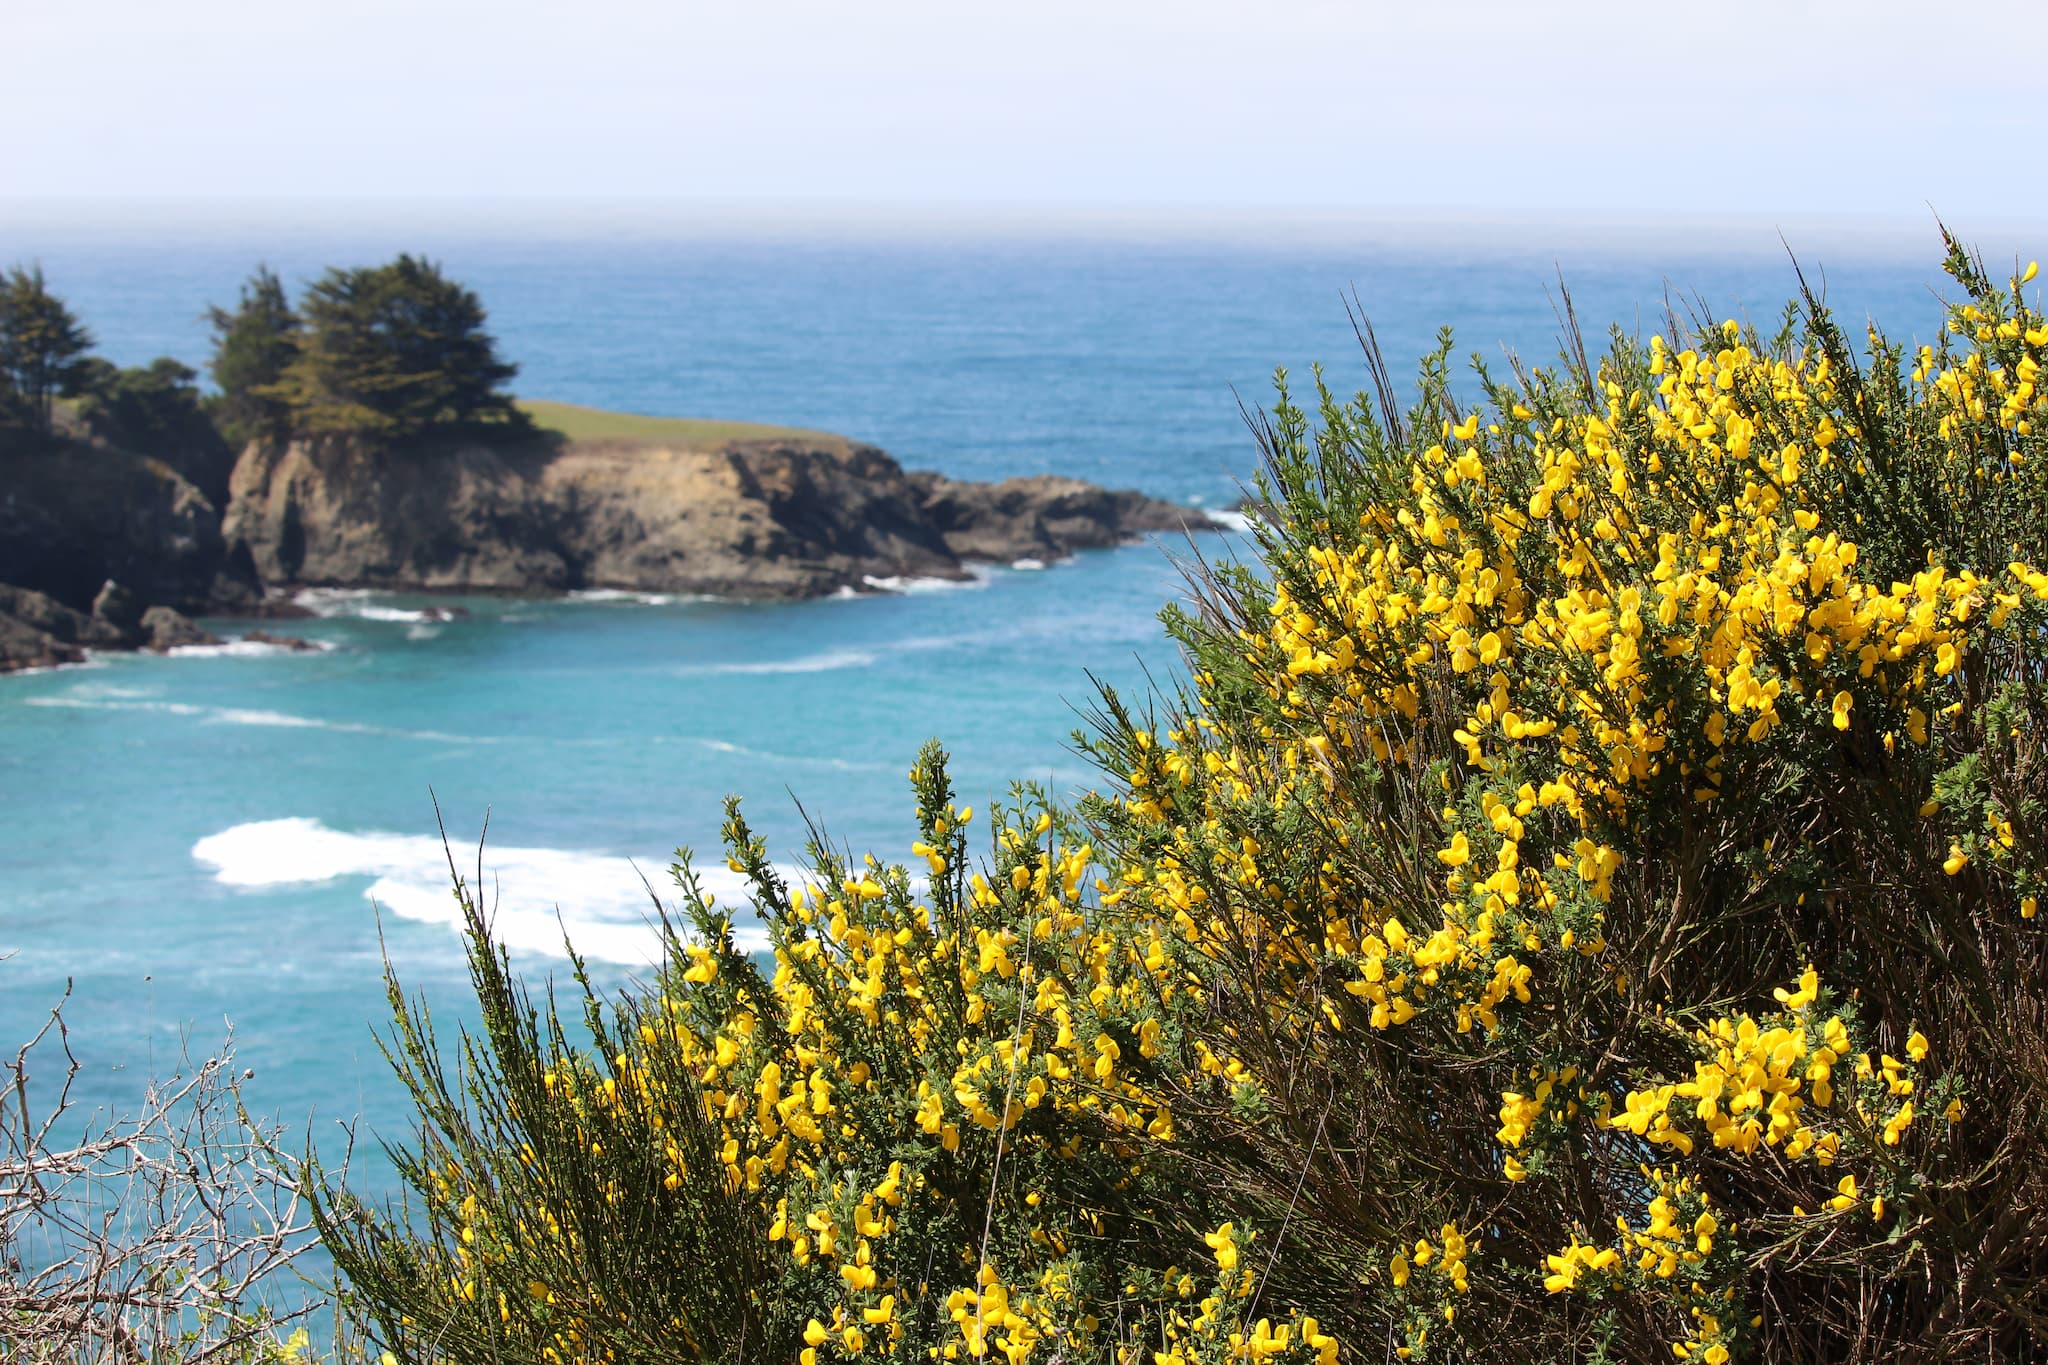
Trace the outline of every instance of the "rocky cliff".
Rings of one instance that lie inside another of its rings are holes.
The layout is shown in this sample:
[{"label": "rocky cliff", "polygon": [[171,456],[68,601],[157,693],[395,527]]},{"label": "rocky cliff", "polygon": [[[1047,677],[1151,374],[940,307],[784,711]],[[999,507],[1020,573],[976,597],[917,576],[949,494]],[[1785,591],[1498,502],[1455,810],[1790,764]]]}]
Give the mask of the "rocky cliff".
[{"label": "rocky cliff", "polygon": [[[220,640],[174,609],[163,605],[144,607],[126,590],[110,580],[97,596],[89,613],[73,609],[44,593],[0,583],[0,673],[84,662],[87,649],[166,651],[180,646],[217,644]],[[299,640],[279,643],[305,645]]]},{"label": "rocky cliff", "polygon": [[1215,527],[1205,514],[1135,493],[1104,490],[1075,480],[1041,477],[981,485],[906,470],[876,447],[822,435],[728,440],[707,449],[655,442],[535,441],[509,447],[463,442],[430,450],[388,451],[345,440],[251,446],[236,465],[223,533],[230,557],[250,565],[267,588],[316,585],[524,592],[614,588],[769,599],[815,596],[893,576],[964,577],[968,561],[1048,560],[1152,532]]},{"label": "rocky cliff", "polygon": [[85,441],[65,441],[42,447],[0,450],[0,582],[36,590],[76,609],[88,610],[107,580],[117,580],[144,603],[197,612],[254,593],[254,578],[228,560],[220,531],[220,513],[198,488],[164,462]]},{"label": "rocky cliff", "polygon": [[0,672],[81,661],[86,649],[168,648],[214,640],[181,613],[254,607],[261,595],[253,575],[227,559],[216,508],[190,481],[160,460],[130,454],[89,439],[69,438],[0,446]]},{"label": "rocky cliff", "polygon": [[[225,513],[169,464],[80,438],[0,452],[0,672],[79,661],[86,649],[165,648],[211,640],[181,612],[253,616],[294,610],[272,593],[309,585],[541,594],[588,587],[705,594],[744,599],[800,599],[907,577],[965,578],[969,561],[1051,560],[1152,532],[1215,529],[1206,514],[1142,495],[1045,475],[985,485],[904,469],[880,449],[829,435],[714,423],[625,418],[663,436],[572,440],[558,433],[512,443],[446,442],[428,449],[389,450],[346,439],[250,445],[235,463]],[[578,409],[584,422],[609,418]]]}]

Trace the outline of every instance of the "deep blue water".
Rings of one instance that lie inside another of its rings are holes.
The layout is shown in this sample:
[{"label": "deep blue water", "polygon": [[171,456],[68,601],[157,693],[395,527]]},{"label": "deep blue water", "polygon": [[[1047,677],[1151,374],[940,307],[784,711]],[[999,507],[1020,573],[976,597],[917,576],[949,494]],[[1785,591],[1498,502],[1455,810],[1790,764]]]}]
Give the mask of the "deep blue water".
[{"label": "deep blue water", "polygon": [[[0,1043],[12,1047],[73,979],[70,1019],[91,1102],[130,1105],[146,1070],[165,1071],[185,1035],[205,1048],[233,1021],[256,1105],[298,1124],[363,1114],[373,1132],[400,1135],[404,1116],[371,1038],[382,1011],[380,941],[444,1019],[467,1016],[430,791],[459,846],[472,843],[488,810],[502,925],[536,974],[555,968],[556,909],[608,983],[630,974],[649,941],[635,865],[658,879],[676,844],[715,847],[721,796],[736,790],[785,858],[803,837],[796,800],[840,843],[902,857],[910,813],[903,775],[923,738],[946,740],[964,797],[980,805],[1019,777],[1071,791],[1089,776],[1065,744],[1090,696],[1089,670],[1127,687],[1173,664],[1152,617],[1179,585],[1161,547],[1141,545],[1035,571],[1001,567],[970,588],[794,605],[475,600],[466,620],[422,622],[414,599],[331,597],[301,632],[334,647],[317,655],[110,656],[82,669],[0,680],[0,955]],[[1795,283],[1783,258],[1725,256],[1711,239],[1654,259],[1515,245],[1149,245],[1134,241],[717,241],[319,228],[154,233],[149,222],[105,223],[88,233],[0,228],[0,263],[36,259],[116,362],[206,358],[205,305],[226,302],[258,259],[300,284],[326,265],[372,263],[404,248],[425,250],[481,294],[523,394],[634,411],[747,419],[835,430],[881,444],[908,464],[979,478],[1051,470],[1225,506],[1254,460],[1236,403],[1266,401],[1273,367],[1325,362],[1342,390],[1364,382],[1342,300],[1355,289],[1400,373],[1450,324],[1465,350],[1552,355],[1559,270],[1592,332],[1613,321],[1653,331],[1670,281],[1724,314],[1773,318]],[[1917,260],[1825,260],[1831,298],[1844,312],[1925,337],[1935,329],[1936,249]]]}]

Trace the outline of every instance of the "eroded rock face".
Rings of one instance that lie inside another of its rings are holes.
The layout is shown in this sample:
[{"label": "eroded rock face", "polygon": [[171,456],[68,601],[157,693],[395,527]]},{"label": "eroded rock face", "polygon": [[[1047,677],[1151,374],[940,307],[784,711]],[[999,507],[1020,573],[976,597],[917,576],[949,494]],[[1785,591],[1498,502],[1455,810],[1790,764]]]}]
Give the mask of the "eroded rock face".
[{"label": "eroded rock face", "polygon": [[18,618],[0,612],[0,674],[33,668],[41,668],[85,661],[84,651],[76,645],[66,643]]},{"label": "eroded rock face", "polygon": [[109,578],[121,582],[138,601],[196,611],[250,588],[250,579],[235,574],[225,557],[217,510],[194,485],[160,461],[75,441],[51,448],[0,455],[0,581],[39,591],[75,609],[86,610]]},{"label": "eroded rock face", "polygon": [[1081,549],[1106,548],[1145,533],[1218,529],[1218,524],[1202,512],[1128,490],[1110,490],[1076,479],[1043,475],[986,484],[953,480],[932,472],[916,472],[907,476],[923,493],[925,515],[940,529],[950,550],[963,560],[1012,561],[1023,558],[1056,559]]},{"label": "eroded rock face", "polygon": [[42,592],[0,583],[0,673],[84,662],[87,648],[130,649],[144,641],[139,618],[124,624],[97,613],[89,614],[75,610]]},{"label": "eroded rock face", "polygon": [[139,618],[123,624],[96,611],[92,614],[77,611],[40,592],[0,583],[0,616],[9,617],[49,636],[60,643],[82,647],[123,648],[134,643],[133,629]]},{"label": "eroded rock face", "polygon": [[222,531],[232,559],[247,563],[264,585],[350,585],[526,591],[559,589],[573,585],[552,524],[554,512],[538,494],[533,453],[506,456],[478,445],[431,453],[382,451],[343,439],[251,445],[237,461]]},{"label": "eroded rock face", "polygon": [[[144,648],[163,653],[180,646],[217,644],[221,641],[180,612],[165,606],[139,608],[131,591],[109,580],[95,597],[92,614],[76,611],[44,593],[0,583],[0,673],[84,662],[87,649],[126,650]],[[309,649],[303,640],[290,643]]]},{"label": "eroded rock face", "polygon": [[858,442],[824,438],[735,442],[711,451],[593,443],[496,449],[473,444],[416,452],[375,451],[345,440],[249,447],[237,464],[223,533],[231,560],[246,562],[269,588],[308,585],[529,592],[601,587],[766,599],[817,596],[886,576],[964,577],[967,560],[1048,559],[1162,530],[1215,528],[1204,514],[1132,493],[1106,491],[1076,480],[1040,477],[983,486],[904,470],[882,450]]}]

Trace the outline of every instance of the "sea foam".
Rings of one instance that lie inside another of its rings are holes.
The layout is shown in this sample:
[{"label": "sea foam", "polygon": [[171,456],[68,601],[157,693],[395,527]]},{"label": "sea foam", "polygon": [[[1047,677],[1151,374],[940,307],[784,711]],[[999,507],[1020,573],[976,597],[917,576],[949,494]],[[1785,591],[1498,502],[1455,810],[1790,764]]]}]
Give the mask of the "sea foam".
[{"label": "sea foam", "polygon": [[979,589],[988,587],[995,577],[996,570],[986,564],[967,565],[968,577],[959,579],[921,576],[863,576],[863,583],[874,591],[898,594],[917,594]]},{"label": "sea foam", "polygon": [[839,649],[782,660],[732,660],[701,664],[681,665],[670,671],[682,676],[759,675],[812,673],[871,666],[877,662],[877,656],[867,650]]},{"label": "sea foam", "polygon": [[350,617],[366,621],[414,625],[447,620],[446,608],[413,608],[390,605],[376,600],[382,594],[370,589],[307,588],[292,597],[293,603],[323,618]]},{"label": "sea foam", "polygon": [[[655,911],[646,882],[653,882],[669,905],[680,892],[665,876],[666,858],[636,861],[611,854],[486,844],[482,851],[482,895],[499,942],[516,951],[561,956],[565,934],[577,952],[593,960],[636,966],[652,963],[661,951]],[[240,824],[198,840],[191,853],[222,885],[251,888],[322,883],[345,877],[369,878],[364,896],[400,918],[459,928],[463,917],[452,892],[449,858],[466,879],[475,882],[478,854],[474,843],[444,845],[437,836],[335,830],[311,818],[293,817]],[[698,869],[702,886],[730,906],[743,902],[743,880],[715,862]],[[737,935],[741,949],[754,952],[766,944],[759,928],[744,928]]]},{"label": "sea foam", "polygon": [[304,655],[333,652],[337,645],[328,641],[307,641],[309,649],[298,648],[293,645],[243,639],[236,639],[221,643],[175,646],[168,651],[170,656],[183,658],[244,657],[258,657]]},{"label": "sea foam", "polygon": [[707,594],[665,592],[610,588],[571,590],[565,596],[566,600],[581,603],[638,606],[664,606],[693,603],[718,602],[720,598]]},{"label": "sea foam", "polygon": [[63,709],[150,712],[194,719],[204,723],[317,730],[418,740],[437,743],[484,744],[501,742],[496,737],[460,735],[430,730],[406,730],[354,722],[323,719],[264,709],[213,706],[132,696],[110,695],[114,689],[75,689],[72,693],[23,699],[26,705]]}]

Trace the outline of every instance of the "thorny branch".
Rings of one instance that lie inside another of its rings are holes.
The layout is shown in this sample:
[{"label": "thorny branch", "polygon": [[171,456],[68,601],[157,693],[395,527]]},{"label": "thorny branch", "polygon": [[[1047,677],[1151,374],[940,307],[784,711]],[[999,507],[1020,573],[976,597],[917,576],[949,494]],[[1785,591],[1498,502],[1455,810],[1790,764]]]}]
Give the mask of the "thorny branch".
[{"label": "thorny branch", "polygon": [[202,1365],[262,1359],[280,1333],[318,1306],[318,1299],[279,1296],[284,1271],[316,1242],[280,1127],[253,1119],[240,1089],[254,1073],[235,1064],[232,1030],[210,1056],[194,1056],[187,1045],[169,1077],[150,1077],[132,1117],[81,1112],[75,1086],[81,1070],[63,1014],[70,985],[35,1035],[19,1048],[0,1079],[0,1356],[12,1365]]}]

